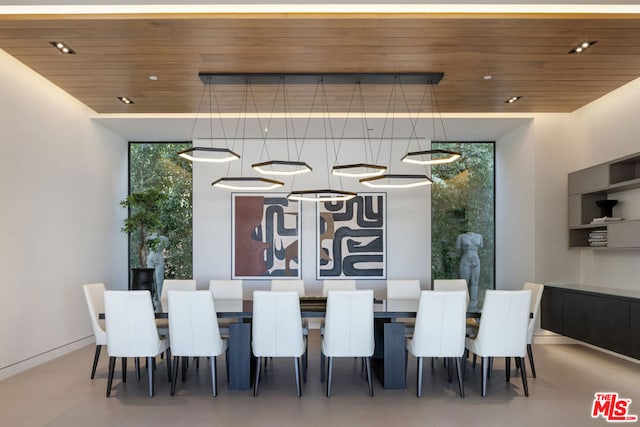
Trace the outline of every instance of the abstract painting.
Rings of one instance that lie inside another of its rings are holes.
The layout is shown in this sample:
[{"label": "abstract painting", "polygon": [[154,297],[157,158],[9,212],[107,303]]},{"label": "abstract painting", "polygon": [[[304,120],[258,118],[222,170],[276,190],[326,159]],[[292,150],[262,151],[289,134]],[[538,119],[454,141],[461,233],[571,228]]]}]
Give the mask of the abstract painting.
[{"label": "abstract painting", "polygon": [[316,264],[316,279],[334,278],[367,279],[386,279],[386,193],[360,193],[355,197],[347,201],[318,203],[317,212],[317,244],[318,248]]},{"label": "abstract painting", "polygon": [[300,202],[287,200],[286,194],[259,194],[233,193],[232,198],[232,279],[297,278],[301,278],[300,263]]}]

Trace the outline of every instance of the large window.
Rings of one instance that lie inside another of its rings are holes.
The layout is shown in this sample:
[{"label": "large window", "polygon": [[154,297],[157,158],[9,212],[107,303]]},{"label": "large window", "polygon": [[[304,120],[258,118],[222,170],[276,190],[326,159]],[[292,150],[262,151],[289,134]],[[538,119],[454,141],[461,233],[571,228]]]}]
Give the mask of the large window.
[{"label": "large window", "polygon": [[140,240],[140,233],[130,233],[129,260],[131,267],[155,267],[158,274],[158,265],[164,269],[163,276],[168,279],[184,279],[192,277],[192,172],[191,163],[177,156],[178,151],[191,147],[191,143],[142,143],[132,142],[129,146],[129,194],[141,193],[150,190],[156,196],[155,203],[158,207],[157,214],[159,220],[156,229],[146,230],[149,244],[146,253],[146,266],[138,265],[138,251]]},{"label": "large window", "polygon": [[472,307],[476,305],[481,306],[485,289],[495,289],[495,159],[493,142],[434,142],[431,149],[443,149],[461,152],[463,156],[460,161],[432,167],[432,178],[434,182],[432,187],[432,279],[449,279],[462,278],[466,279],[469,287]]}]

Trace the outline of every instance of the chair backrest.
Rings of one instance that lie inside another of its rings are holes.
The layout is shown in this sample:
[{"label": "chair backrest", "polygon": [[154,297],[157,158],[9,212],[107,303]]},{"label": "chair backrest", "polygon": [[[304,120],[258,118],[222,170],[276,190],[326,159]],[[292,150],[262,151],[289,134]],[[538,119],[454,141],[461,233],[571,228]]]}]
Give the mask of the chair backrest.
[{"label": "chair backrest", "polygon": [[486,290],[481,318],[477,336],[475,340],[479,356],[514,357],[522,357],[526,356],[527,333],[529,321],[529,310],[531,295],[531,290],[510,290],[506,291]]},{"label": "chair backrest", "polygon": [[153,305],[150,292],[146,290],[139,291],[105,291],[104,296],[108,352],[111,357],[149,357],[156,356],[160,351],[161,345],[157,330]]},{"label": "chair backrest", "polygon": [[104,313],[104,297],[105,287],[103,283],[83,284],[83,289],[89,313],[94,335],[95,337],[96,345],[107,345],[107,339],[104,320],[99,320],[98,317],[99,313]]},{"label": "chair backrest", "polygon": [[243,280],[231,280],[217,279],[215,280],[209,280],[209,289],[213,296],[215,300],[221,299],[230,300],[243,300]]},{"label": "chair backrest", "polygon": [[224,348],[224,344],[220,335],[214,301],[211,292],[207,290],[186,292],[173,290],[168,293],[169,313],[169,328],[171,351],[174,356],[218,356]]},{"label": "chair backrest", "polygon": [[305,297],[305,291],[304,280],[300,279],[275,279],[271,281],[271,291],[281,292],[286,291],[293,291],[297,292],[300,297]]},{"label": "chair backrest", "polygon": [[529,321],[527,340],[528,345],[532,343],[532,339],[540,309],[540,304],[544,289],[544,285],[536,283],[526,282],[523,286],[522,290],[530,290],[531,292],[530,313],[534,313],[533,314]]},{"label": "chair backrest", "polygon": [[405,280],[391,279],[393,280],[386,280],[387,299],[419,299],[421,295],[421,289],[419,279],[413,279]]},{"label": "chair backrest", "polygon": [[466,293],[462,291],[421,291],[412,343],[414,354],[419,357],[461,357],[464,352],[466,328]]},{"label": "chair backrest", "polygon": [[192,291],[196,290],[196,281],[193,279],[164,279],[163,282],[160,300],[163,312],[168,312],[168,292],[173,290],[188,291]]},{"label": "chair backrest", "polygon": [[254,291],[253,296],[252,343],[253,354],[257,357],[300,357],[304,352],[304,343],[298,292]]},{"label": "chair backrest", "polygon": [[325,332],[323,342],[323,351],[325,355],[332,357],[367,357],[373,355],[374,348],[373,321],[373,290],[362,290],[358,291],[333,291],[328,294],[325,318]]},{"label": "chair backrest", "polygon": [[324,279],[323,282],[322,296],[327,297],[329,291],[356,291],[356,281],[352,279],[341,280],[335,279]]},{"label": "chair backrest", "polygon": [[457,291],[464,290],[466,293],[466,301],[468,306],[470,300],[469,291],[466,279],[435,279],[433,285],[433,291]]}]

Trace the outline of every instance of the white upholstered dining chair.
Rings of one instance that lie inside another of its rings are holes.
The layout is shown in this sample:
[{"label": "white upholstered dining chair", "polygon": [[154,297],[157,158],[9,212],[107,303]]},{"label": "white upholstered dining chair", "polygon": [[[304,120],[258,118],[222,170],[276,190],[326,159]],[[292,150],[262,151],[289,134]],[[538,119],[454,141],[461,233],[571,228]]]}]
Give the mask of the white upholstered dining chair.
[{"label": "white upholstered dining chair", "polygon": [[214,279],[209,281],[209,289],[215,300],[243,300],[243,281],[238,279]]},{"label": "white upholstered dining chair", "polygon": [[321,345],[321,380],[324,380],[325,357],[328,358],[327,386],[326,391],[327,397],[331,396],[331,391],[334,357],[361,357],[365,359],[369,395],[373,396],[370,361],[374,351],[373,292],[372,290],[362,290],[360,291],[330,291],[327,298],[324,336]]},{"label": "white upholstered dining chair", "polygon": [[109,372],[106,396],[110,397],[116,358],[123,358],[123,383],[126,379],[126,358],[134,358],[145,357],[147,361],[148,384],[150,397],[154,396],[154,361],[156,356],[162,353],[166,353],[167,368],[169,382],[171,378],[171,370],[169,342],[168,338],[160,338],[156,326],[154,309],[150,292],[146,290],[140,291],[105,291],[105,318],[107,338],[107,347],[110,358],[109,363]]},{"label": "white upholstered dining chair", "polygon": [[83,289],[93,331],[96,345],[90,379],[94,379],[97,366],[102,346],[107,344],[107,338],[104,320],[100,320],[98,317],[100,313],[104,313],[104,297],[105,287],[103,283],[83,284]]},{"label": "white upholstered dining chair", "polygon": [[424,357],[440,357],[449,359],[450,363],[455,358],[460,396],[464,398],[464,390],[461,365],[463,355],[465,351],[466,307],[465,291],[422,291],[420,297],[413,337],[406,342],[406,348],[409,353],[416,357],[418,362],[417,371],[417,396],[421,397],[422,391],[423,361]]},{"label": "white upholstered dining chair", "polygon": [[185,361],[190,357],[209,357],[210,359],[213,397],[217,396],[217,357],[226,351],[228,347],[227,340],[221,338],[218,324],[214,301],[211,292],[205,290],[187,292],[169,291],[168,297],[169,313],[169,329],[171,349],[173,356],[173,375],[171,387],[171,396],[175,394],[179,362],[182,358],[183,374],[186,367]]},{"label": "white upholstered dining chair", "polygon": [[163,283],[160,300],[163,313],[164,312],[168,312],[168,295],[169,291],[177,290],[184,291],[196,291],[196,281],[193,279],[165,279]]},{"label": "white upholstered dining chair", "polygon": [[532,348],[532,341],[538,318],[540,309],[540,305],[545,285],[536,283],[526,282],[521,289],[531,291],[530,314],[527,337],[527,352],[533,378],[536,378],[536,373]]},{"label": "white upholstered dining chair", "polygon": [[466,338],[466,349],[482,358],[482,396],[486,397],[487,381],[490,357],[505,357],[506,381],[510,381],[510,357],[518,358],[525,397],[528,396],[528,388],[524,358],[526,351],[527,336],[529,321],[529,309],[531,294],[529,290],[508,291],[486,290],[483,307],[481,320],[476,338]]},{"label": "white upholstered dining chair", "polygon": [[307,352],[303,333],[300,309],[300,300],[297,292],[286,292],[254,291],[253,298],[252,343],[252,351],[256,359],[256,375],[254,387],[254,396],[257,396],[259,387],[261,371],[261,359],[268,357],[289,357],[294,359],[297,395],[301,397],[300,365],[302,356]]}]

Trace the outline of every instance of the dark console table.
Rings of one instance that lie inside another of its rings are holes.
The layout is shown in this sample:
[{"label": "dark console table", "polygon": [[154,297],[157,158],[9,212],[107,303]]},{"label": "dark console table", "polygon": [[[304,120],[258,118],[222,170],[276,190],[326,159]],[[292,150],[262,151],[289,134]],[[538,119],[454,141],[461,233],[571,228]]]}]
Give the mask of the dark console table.
[{"label": "dark console table", "polygon": [[545,285],[541,306],[541,328],[630,357],[640,359],[640,292],[574,285]]}]

